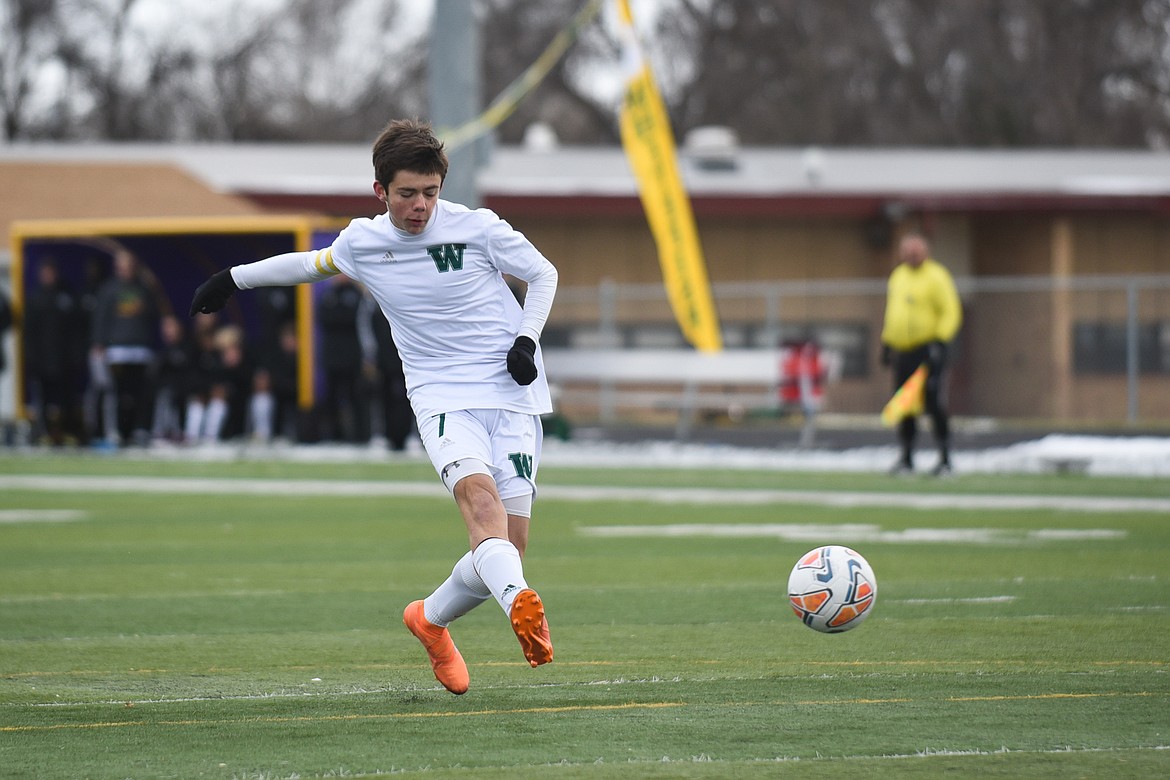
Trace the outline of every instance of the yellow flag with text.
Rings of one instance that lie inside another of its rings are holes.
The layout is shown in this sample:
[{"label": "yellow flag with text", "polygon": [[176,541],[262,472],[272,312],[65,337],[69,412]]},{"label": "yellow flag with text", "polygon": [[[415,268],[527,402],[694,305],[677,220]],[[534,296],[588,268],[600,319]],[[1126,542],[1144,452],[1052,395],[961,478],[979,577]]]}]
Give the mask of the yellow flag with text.
[{"label": "yellow flag with text", "polygon": [[648,63],[643,58],[634,28],[628,0],[616,0],[622,41],[623,73],[626,80],[620,123],[623,146],[638,184],[639,193],[657,249],[670,305],[685,338],[700,351],[722,350],[720,329],[692,210],[679,173],[673,136],[663,101],[658,91]]}]

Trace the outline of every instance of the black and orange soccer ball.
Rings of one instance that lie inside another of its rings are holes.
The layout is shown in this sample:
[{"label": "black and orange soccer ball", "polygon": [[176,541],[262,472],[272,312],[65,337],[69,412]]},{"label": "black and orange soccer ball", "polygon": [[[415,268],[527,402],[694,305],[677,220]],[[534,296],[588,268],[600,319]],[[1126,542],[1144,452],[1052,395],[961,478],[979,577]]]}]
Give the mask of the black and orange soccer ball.
[{"label": "black and orange soccer ball", "polygon": [[838,633],[850,630],[861,624],[873,610],[877,594],[877,582],[872,568],[865,558],[850,548],[838,545],[828,545],[815,548],[801,556],[791,571],[788,583],[789,600],[796,615],[807,626],[822,633]]}]

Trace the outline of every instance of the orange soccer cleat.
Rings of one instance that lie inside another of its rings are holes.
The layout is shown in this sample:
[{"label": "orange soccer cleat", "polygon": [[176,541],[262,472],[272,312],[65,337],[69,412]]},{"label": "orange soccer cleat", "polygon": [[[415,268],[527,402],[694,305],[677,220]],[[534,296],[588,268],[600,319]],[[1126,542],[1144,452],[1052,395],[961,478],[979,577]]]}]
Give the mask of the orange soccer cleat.
[{"label": "orange soccer cleat", "polygon": [[419,640],[427,651],[435,676],[446,689],[457,695],[465,693],[469,687],[469,672],[462,656],[456,647],[447,628],[433,625],[425,618],[422,599],[408,605],[403,614],[403,621],[406,626]]},{"label": "orange soccer cleat", "polygon": [[511,608],[510,615],[512,625],[526,658],[532,667],[551,662],[553,658],[553,648],[543,605],[537,593],[531,589],[525,589],[516,596]]}]

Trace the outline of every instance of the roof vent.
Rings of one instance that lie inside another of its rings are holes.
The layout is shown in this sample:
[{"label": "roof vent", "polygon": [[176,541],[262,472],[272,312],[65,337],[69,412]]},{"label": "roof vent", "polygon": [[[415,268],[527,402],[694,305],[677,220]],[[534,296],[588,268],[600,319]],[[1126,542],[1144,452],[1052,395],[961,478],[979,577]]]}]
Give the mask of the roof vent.
[{"label": "roof vent", "polygon": [[555,131],[551,125],[545,122],[534,122],[526,127],[523,138],[523,145],[525,149],[532,152],[547,153],[556,149],[559,145],[559,140]]},{"label": "roof vent", "polygon": [[737,134],[733,129],[723,126],[705,126],[692,129],[687,134],[685,140],[685,148],[688,155],[694,162],[697,167],[703,170],[720,171],[735,170],[738,166],[738,155],[739,143]]},{"label": "roof vent", "polygon": [[826,158],[824,151],[818,147],[807,147],[801,155],[801,166],[807,183],[814,188],[819,187],[823,181]]}]

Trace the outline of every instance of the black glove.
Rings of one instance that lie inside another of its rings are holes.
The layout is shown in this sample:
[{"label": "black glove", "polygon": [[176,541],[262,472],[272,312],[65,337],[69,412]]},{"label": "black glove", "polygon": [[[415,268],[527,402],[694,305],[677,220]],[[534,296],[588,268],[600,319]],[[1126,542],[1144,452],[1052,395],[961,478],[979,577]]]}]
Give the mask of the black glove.
[{"label": "black glove", "polygon": [[530,385],[538,376],[535,360],[536,343],[528,336],[518,336],[508,353],[506,363],[508,371],[516,382],[522,386]]},{"label": "black glove", "polygon": [[944,342],[938,341],[934,341],[929,344],[927,348],[927,355],[928,369],[933,373],[937,373],[945,364],[947,356],[947,346]]},{"label": "black glove", "polygon": [[212,276],[196,289],[190,308],[189,316],[193,316],[198,313],[212,313],[221,310],[228,300],[238,289],[232,277],[229,269],[225,269]]},{"label": "black glove", "polygon": [[892,348],[887,344],[883,343],[881,347],[880,360],[881,365],[887,367],[891,365],[892,361]]}]

